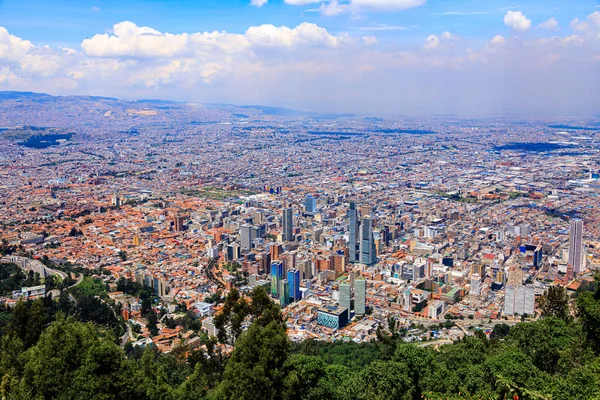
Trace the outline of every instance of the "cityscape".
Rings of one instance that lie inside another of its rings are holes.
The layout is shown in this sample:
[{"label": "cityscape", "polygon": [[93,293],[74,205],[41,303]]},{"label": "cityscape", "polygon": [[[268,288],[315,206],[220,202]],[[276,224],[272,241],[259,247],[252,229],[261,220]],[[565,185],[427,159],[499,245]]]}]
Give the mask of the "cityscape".
[{"label": "cityscape", "polygon": [[[145,89],[120,98],[62,90],[30,91],[31,85],[17,86],[1,74],[2,61],[17,39],[0,29],[0,131],[0,366],[2,398],[195,399],[507,399],[583,399],[600,397],[600,275],[600,115],[586,112],[537,113],[533,107],[520,113],[440,112],[374,112],[321,107],[288,108],[287,102],[250,105],[227,100],[144,99]],[[372,15],[367,2],[286,2],[286,6],[317,3],[323,16],[337,6],[341,15]],[[83,40],[82,48],[99,60],[109,44],[133,34],[116,31]],[[505,26],[522,35],[534,28],[522,12],[503,10]],[[599,11],[570,25],[582,37],[600,25]],[[176,36],[136,26],[142,38],[168,38],[176,46]],[[390,1],[406,12],[427,2]],[[252,12],[277,5],[252,0]],[[559,31],[555,18],[539,24]],[[427,43],[455,40],[444,34]],[[136,57],[148,57],[142,44]],[[589,86],[598,87],[598,75]]]}]

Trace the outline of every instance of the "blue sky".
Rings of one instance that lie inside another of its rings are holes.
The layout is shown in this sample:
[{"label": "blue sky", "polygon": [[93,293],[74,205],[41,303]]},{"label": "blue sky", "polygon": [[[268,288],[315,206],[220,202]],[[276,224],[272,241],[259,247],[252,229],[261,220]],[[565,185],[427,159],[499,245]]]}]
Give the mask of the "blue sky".
[{"label": "blue sky", "polygon": [[[600,5],[597,0],[430,0],[422,6],[400,11],[367,12],[358,16],[339,15],[331,17],[322,15],[317,11],[319,3],[298,6],[285,4],[283,0],[271,0],[261,8],[250,6],[250,0],[26,0],[0,0],[0,24],[16,35],[33,41],[73,47],[79,45],[82,39],[111,29],[114,24],[121,21],[132,21],[141,26],[150,26],[162,32],[174,33],[222,30],[235,33],[243,33],[249,26],[265,24],[295,26],[305,21],[313,22],[335,34],[342,32],[377,32],[379,37],[392,41],[420,39],[432,33],[450,31],[465,37],[486,39],[491,35],[510,32],[502,21],[502,15],[508,10],[520,10],[535,22],[540,23],[554,16],[561,26],[568,25],[573,18],[587,15]],[[533,34],[542,35],[546,33],[539,30]]]},{"label": "blue sky", "polygon": [[267,0],[78,0],[0,0],[0,90],[42,90],[57,94],[95,94],[128,97],[161,97],[179,100],[269,104],[308,109],[316,106],[328,111],[379,110],[383,113],[412,112],[502,113],[521,108],[535,112],[590,111],[600,106],[596,90],[600,88],[600,0]]}]

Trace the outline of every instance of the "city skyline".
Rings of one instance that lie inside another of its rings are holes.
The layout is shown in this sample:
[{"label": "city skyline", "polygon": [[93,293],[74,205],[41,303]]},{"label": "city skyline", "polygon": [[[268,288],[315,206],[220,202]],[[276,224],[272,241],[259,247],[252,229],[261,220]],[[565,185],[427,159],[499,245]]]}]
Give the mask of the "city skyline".
[{"label": "city skyline", "polygon": [[323,112],[349,112],[382,115],[452,113],[460,115],[595,114],[600,102],[595,94],[599,89],[597,44],[600,40],[600,12],[597,1],[555,1],[543,3],[531,0],[517,4],[494,0],[483,5],[470,1],[447,2],[418,0],[288,1],[190,2],[135,1],[124,5],[113,1],[71,3],[55,0],[47,2],[6,0],[0,2],[0,90],[41,91],[57,95],[99,95],[129,99],[150,98],[211,103],[257,104]]}]

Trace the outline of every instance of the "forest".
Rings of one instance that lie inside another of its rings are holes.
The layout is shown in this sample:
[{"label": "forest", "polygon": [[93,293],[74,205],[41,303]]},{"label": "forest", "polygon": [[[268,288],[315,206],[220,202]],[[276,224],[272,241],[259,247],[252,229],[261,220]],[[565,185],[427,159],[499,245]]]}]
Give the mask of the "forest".
[{"label": "forest", "polygon": [[[359,344],[347,342],[328,343],[309,341],[293,344],[286,335],[284,318],[280,310],[269,298],[264,288],[254,289],[249,302],[234,289],[225,299],[223,311],[216,320],[221,330],[218,338],[202,337],[203,345],[196,351],[181,345],[168,354],[159,353],[152,347],[119,347],[113,321],[107,313],[90,313],[89,309],[98,305],[73,304],[63,295],[56,301],[42,299],[18,303],[13,310],[4,309],[1,315],[0,394],[5,399],[268,399],[499,399],[589,399],[600,397],[600,285],[589,285],[577,295],[572,308],[565,290],[559,287],[552,288],[538,300],[543,316],[534,322],[525,322],[511,326],[499,323],[489,336],[480,330],[451,345],[423,347],[403,342],[401,332],[391,320],[387,329],[378,329],[376,342]],[[224,352],[222,343],[235,343],[232,353]],[[248,328],[244,329],[244,321],[252,321]]]}]

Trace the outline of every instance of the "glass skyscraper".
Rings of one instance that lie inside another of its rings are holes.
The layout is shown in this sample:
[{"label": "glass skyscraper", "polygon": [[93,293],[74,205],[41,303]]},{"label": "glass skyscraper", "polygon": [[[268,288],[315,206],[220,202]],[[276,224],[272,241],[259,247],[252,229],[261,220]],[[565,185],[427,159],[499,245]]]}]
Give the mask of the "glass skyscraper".
[{"label": "glass skyscraper", "polygon": [[291,207],[283,208],[282,219],[283,237],[285,241],[293,241],[293,210]]},{"label": "glass skyscraper", "polygon": [[354,282],[354,291],[355,299],[354,303],[355,315],[364,315],[366,312],[366,280],[362,279],[356,279]]},{"label": "glass skyscraper", "polygon": [[284,267],[283,262],[279,261],[272,261],[271,264],[271,293],[272,297],[277,298],[280,296],[279,290],[279,286],[284,274]]},{"label": "glass skyscraper", "polygon": [[311,195],[307,195],[305,199],[305,208],[306,212],[311,213],[315,213],[317,210],[317,204],[316,199],[315,197]]},{"label": "glass skyscraper", "polygon": [[295,302],[301,300],[300,283],[300,271],[296,268],[288,270],[287,275],[287,279],[289,287],[289,296],[291,301]]},{"label": "glass skyscraper", "polygon": [[367,265],[371,265],[377,262],[375,242],[373,232],[372,221],[370,216],[363,216],[360,228],[360,257],[359,262]]},{"label": "glass skyscraper", "polygon": [[358,215],[358,211],[354,202],[350,202],[350,207],[348,211],[349,227],[349,262],[354,263],[360,262],[359,254],[358,237],[359,226]]}]

